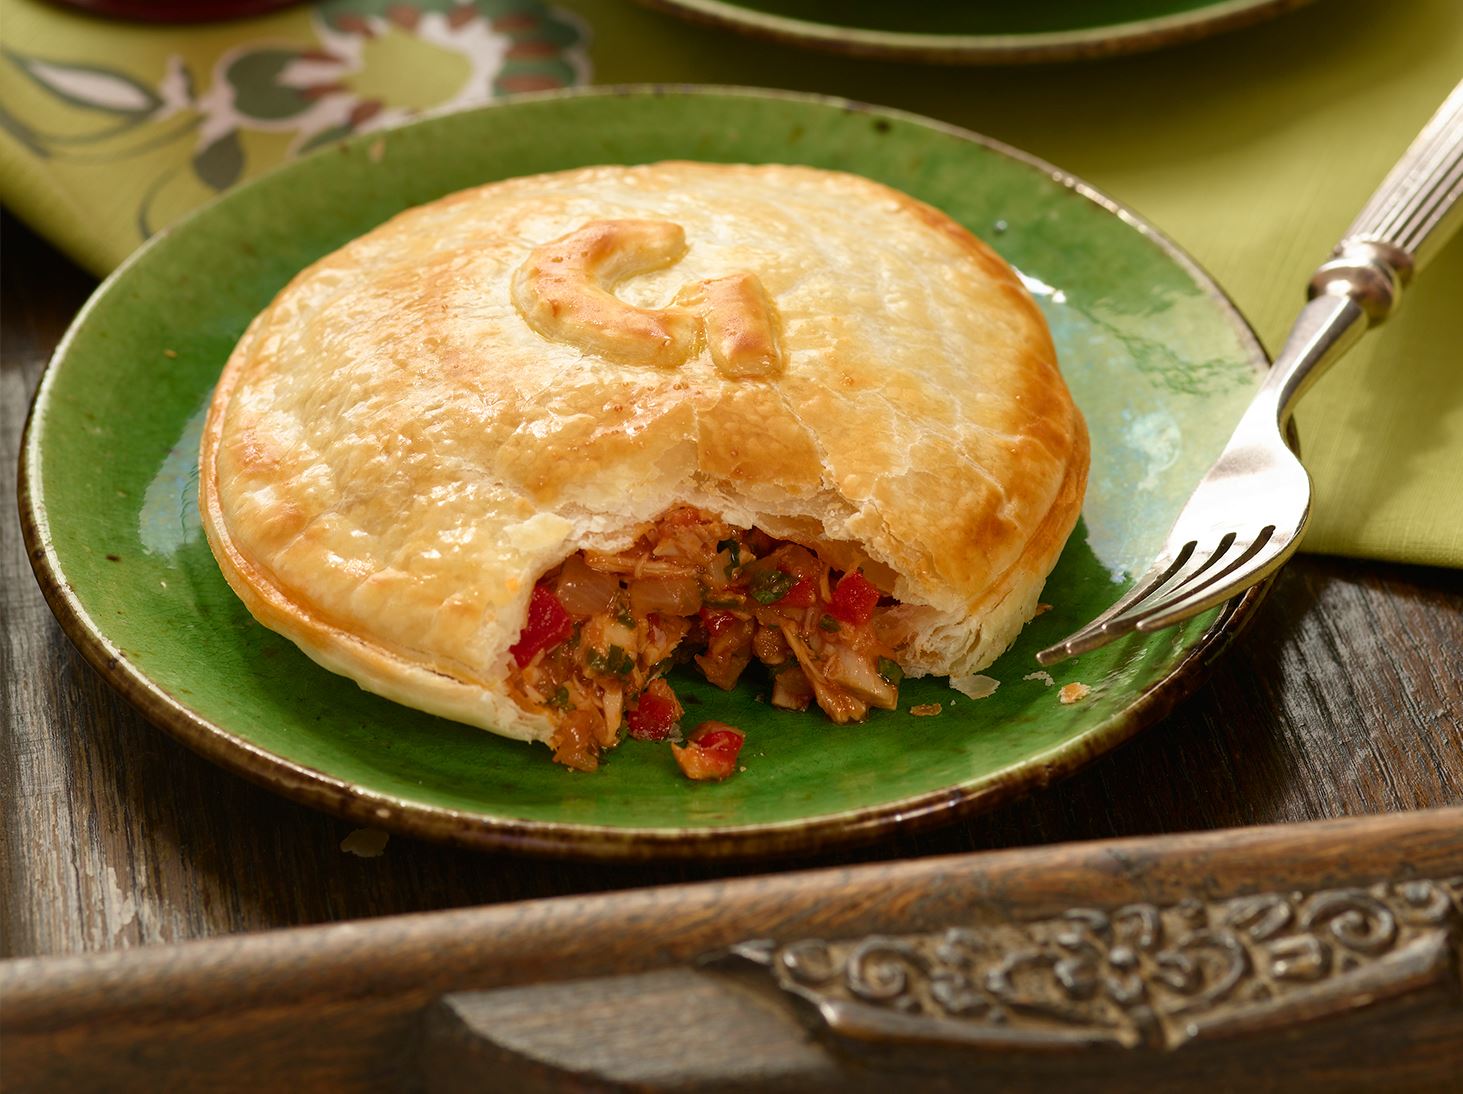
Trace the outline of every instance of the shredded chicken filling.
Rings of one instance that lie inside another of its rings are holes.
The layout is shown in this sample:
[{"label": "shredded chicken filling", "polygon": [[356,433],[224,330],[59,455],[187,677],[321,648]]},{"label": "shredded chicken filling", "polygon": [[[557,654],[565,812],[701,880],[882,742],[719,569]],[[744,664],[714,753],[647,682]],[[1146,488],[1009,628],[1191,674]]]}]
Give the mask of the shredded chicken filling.
[{"label": "shredded chicken filling", "polygon": [[896,622],[889,613],[895,602],[857,570],[839,573],[804,545],[776,540],[757,529],[738,529],[703,511],[685,507],[669,511],[629,548],[613,555],[582,550],[543,577],[535,590],[528,621],[513,651],[509,691],[522,708],[546,713],[557,726],[551,741],[557,762],[582,770],[594,770],[601,754],[625,734],[652,740],[676,739],[682,707],[664,676],[675,665],[690,661],[717,687],[730,690],[753,661],[765,666],[772,679],[771,704],[800,711],[815,702],[835,724],[861,721],[872,708],[895,709],[902,672],[895,658]]}]

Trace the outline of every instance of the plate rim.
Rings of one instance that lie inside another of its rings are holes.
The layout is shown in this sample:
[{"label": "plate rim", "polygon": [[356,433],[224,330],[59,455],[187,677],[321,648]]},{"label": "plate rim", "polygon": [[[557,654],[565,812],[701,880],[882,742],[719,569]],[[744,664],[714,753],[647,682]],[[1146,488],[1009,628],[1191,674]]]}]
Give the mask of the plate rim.
[{"label": "plate rim", "polygon": [[1082,29],[994,35],[885,31],[819,22],[750,9],[730,0],[637,0],[644,6],[693,22],[770,41],[861,58],[920,61],[943,64],[1031,64],[1104,58],[1153,50],[1260,23],[1309,4],[1312,0],[1216,0],[1206,8]]},{"label": "plate rim", "polygon": [[[152,680],[110,641],[71,587],[54,546],[41,478],[41,450],[52,386],[78,332],[102,298],[161,242],[238,193],[309,158],[304,156],[214,198],[146,241],[99,284],[72,320],[42,372],[21,433],[17,490],[22,540],[40,589],[63,631],[101,677],[158,728],[220,767],[292,800],[365,825],[476,850],[504,851],[548,857],[621,861],[702,858],[731,860],[810,853],[867,842],[887,833],[919,831],[966,817],[1067,777],[1161,719],[1198,687],[1215,659],[1251,619],[1274,577],[1227,604],[1166,675],[1088,733],[974,780],[875,805],[776,822],[691,828],[627,827],[496,816],[426,804],[371,790],[269,751],[197,713]],[[938,119],[834,96],[729,85],[629,84],[568,89],[512,96],[461,113],[500,110],[528,102],[675,94],[712,99],[730,96],[809,103],[914,123],[978,145],[1036,169],[1073,193],[1115,215],[1179,265],[1231,323],[1258,374],[1271,363],[1259,339],[1234,302],[1196,260],[1145,219],[1079,177],[1018,148]],[[382,135],[372,131],[341,143],[368,144]],[[339,155],[339,147],[326,147],[311,155]]]}]

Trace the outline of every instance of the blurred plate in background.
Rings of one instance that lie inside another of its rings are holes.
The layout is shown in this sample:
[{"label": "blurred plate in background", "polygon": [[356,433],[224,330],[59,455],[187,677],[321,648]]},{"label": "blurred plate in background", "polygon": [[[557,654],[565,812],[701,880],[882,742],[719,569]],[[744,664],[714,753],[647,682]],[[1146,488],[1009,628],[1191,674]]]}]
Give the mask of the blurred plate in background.
[{"label": "blurred plate in background", "polygon": [[1301,6],[1310,0],[1039,0],[1035,3],[1013,3],[990,0],[896,3],[885,0],[640,0],[644,3],[694,20],[777,41],[858,56],[945,63],[988,64],[1048,62],[1146,51],[1245,26]]}]

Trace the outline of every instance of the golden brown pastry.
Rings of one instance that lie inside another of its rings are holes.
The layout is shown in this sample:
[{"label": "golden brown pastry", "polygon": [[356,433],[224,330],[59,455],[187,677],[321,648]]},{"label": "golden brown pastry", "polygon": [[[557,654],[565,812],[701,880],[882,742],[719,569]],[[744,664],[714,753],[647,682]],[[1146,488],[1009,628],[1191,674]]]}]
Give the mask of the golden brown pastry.
[{"label": "golden brown pastry", "polygon": [[200,500],[209,541],[227,579],[259,621],[289,637],[317,662],[390,699],[513,737],[552,742],[561,761],[585,768],[626,726],[664,736],[667,665],[693,655],[714,682],[727,683],[753,658],[773,668],[782,706],[817,704],[839,721],[888,705],[899,674],[968,674],[995,659],[1034,613],[1040,589],[1079,513],[1088,459],[1086,431],[1059,374],[1044,320],[1012,271],[972,235],[937,210],[862,177],[794,166],[732,166],[673,162],[637,167],[598,167],[497,182],[409,210],[302,272],[248,328],[221,375],[203,436]]}]

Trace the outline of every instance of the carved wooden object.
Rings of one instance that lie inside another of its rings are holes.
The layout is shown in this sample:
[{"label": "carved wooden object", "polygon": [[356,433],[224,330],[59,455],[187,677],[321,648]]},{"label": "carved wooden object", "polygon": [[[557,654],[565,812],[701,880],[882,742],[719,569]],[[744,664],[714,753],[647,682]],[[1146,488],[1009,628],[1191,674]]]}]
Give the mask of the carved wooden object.
[{"label": "carved wooden object", "polygon": [[1301,1025],[1456,984],[1455,956],[1463,913],[1463,876],[1304,892],[1275,892],[1211,902],[1189,898],[1168,906],[1129,904],[1112,910],[1086,905],[1037,922],[953,927],[929,934],[870,936],[840,941],[750,942],[733,946],[719,964],[764,967],[781,990],[807,1003],[835,1036],[867,1043],[908,1041],[989,1051],[1065,1051],[1077,1047],[1172,1050],[1194,1040],[1228,1039],[1289,1024]]},{"label": "carved wooden object", "polygon": [[968,1089],[973,1083],[1053,1090],[1128,1090],[1145,1083],[1188,1090],[1446,1090],[1463,1071],[1463,808],[1374,818],[942,858],[393,918],[76,958],[0,962],[0,1022],[5,1089],[400,1089],[885,1090],[914,1080],[920,1089]]}]

